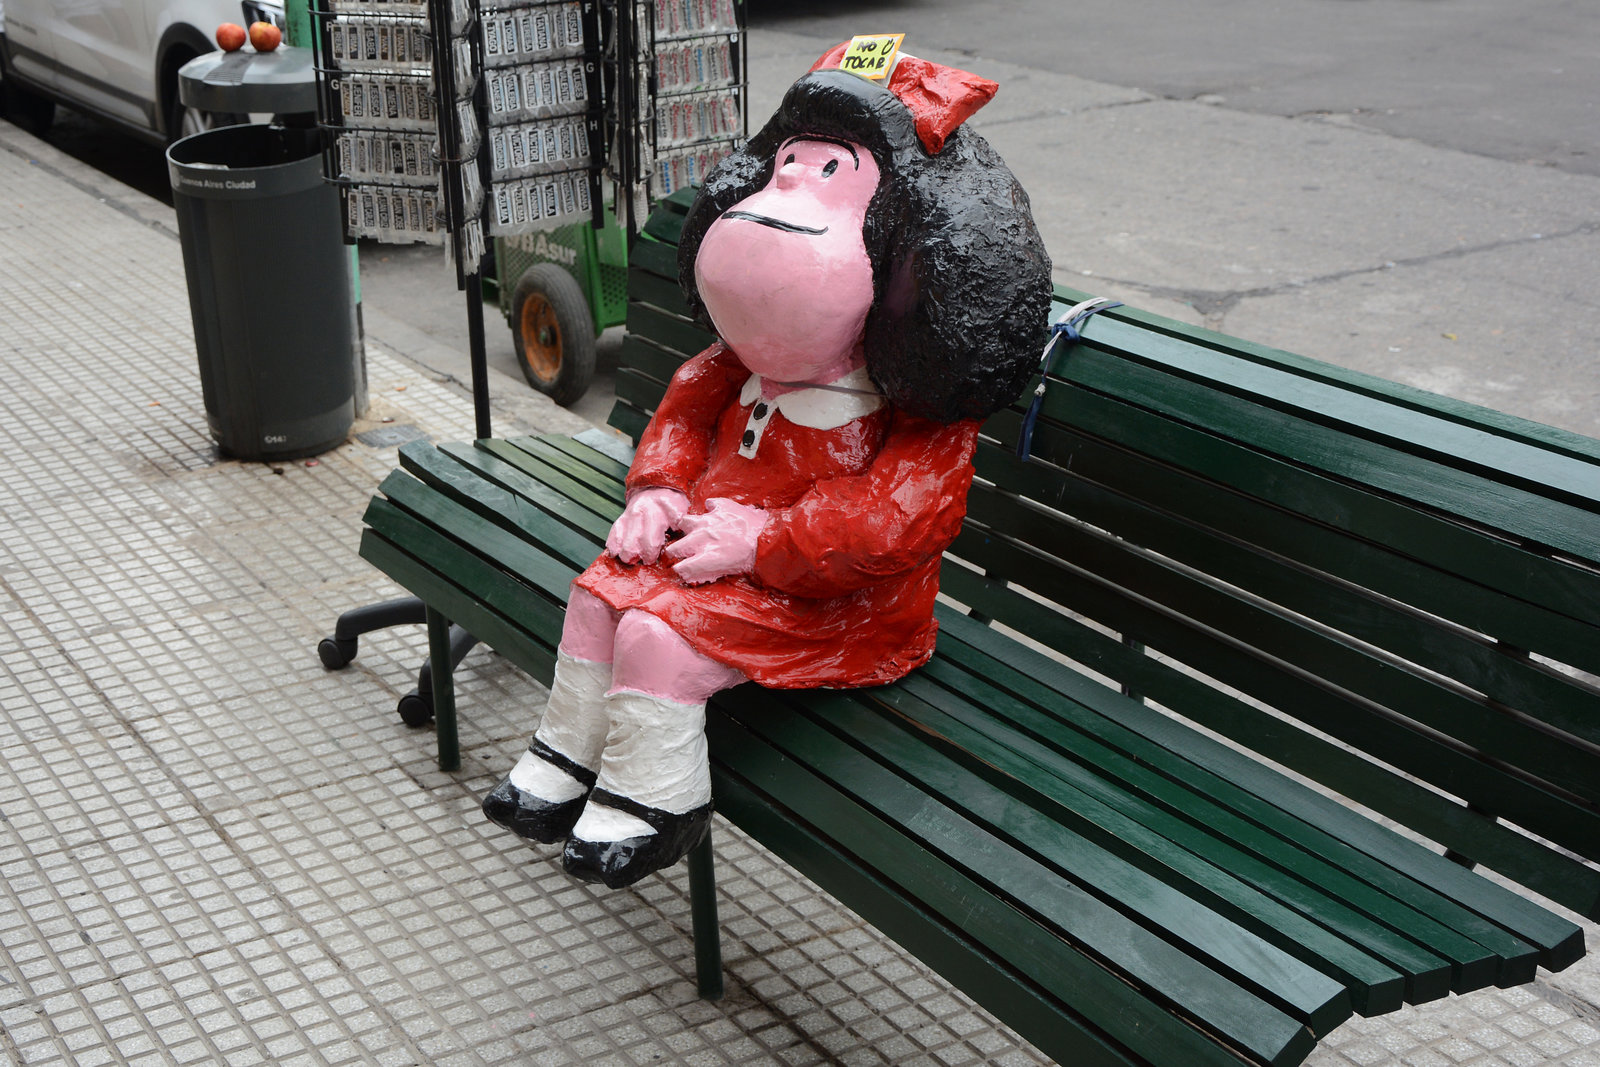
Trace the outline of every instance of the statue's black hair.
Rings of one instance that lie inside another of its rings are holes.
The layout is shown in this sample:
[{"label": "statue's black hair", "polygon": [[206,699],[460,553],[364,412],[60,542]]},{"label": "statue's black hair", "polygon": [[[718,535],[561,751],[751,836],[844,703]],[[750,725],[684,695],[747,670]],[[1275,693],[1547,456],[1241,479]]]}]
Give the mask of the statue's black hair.
[{"label": "statue's black hair", "polygon": [[927,153],[919,141],[910,111],[889,90],[852,74],[826,69],[803,76],[788,92],[778,112],[746,145],[714,169],[686,218],[679,243],[680,282],[696,316],[707,319],[694,279],[694,261],[707,228],[727,209],[765,186],[772,176],[778,147],[794,136],[822,136],[854,141],[872,151],[882,176],[865,216],[864,243],[873,268],[875,296],[866,321],[865,344],[869,373],[891,402],[908,412],[945,422],[986,416],[1014,401],[1035,369],[1045,339],[1051,294],[1050,262],[1032,218],[1027,195],[985,139],[963,126],[950,134],[938,156]]}]

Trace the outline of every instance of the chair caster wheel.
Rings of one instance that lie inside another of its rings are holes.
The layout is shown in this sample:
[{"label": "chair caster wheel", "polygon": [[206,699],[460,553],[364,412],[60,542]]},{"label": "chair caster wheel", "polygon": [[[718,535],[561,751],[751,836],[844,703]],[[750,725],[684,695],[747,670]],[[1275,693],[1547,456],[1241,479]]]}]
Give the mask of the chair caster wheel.
[{"label": "chair caster wheel", "polygon": [[435,717],[431,699],[415,690],[402,696],[397,705],[397,712],[406,725],[414,728],[424,726]]},{"label": "chair caster wheel", "polygon": [[329,670],[337,670],[344,667],[356,657],[358,642],[357,638],[345,638],[329,637],[320,641],[317,650],[324,667]]}]

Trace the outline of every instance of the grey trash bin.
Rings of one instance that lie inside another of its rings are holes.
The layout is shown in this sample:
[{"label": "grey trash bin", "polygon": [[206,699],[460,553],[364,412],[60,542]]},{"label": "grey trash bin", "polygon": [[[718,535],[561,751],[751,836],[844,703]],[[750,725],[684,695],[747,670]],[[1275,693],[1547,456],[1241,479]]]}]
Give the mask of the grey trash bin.
[{"label": "grey trash bin", "polygon": [[223,453],[240,459],[277,460],[315,455],[343,442],[356,414],[356,368],[350,356],[355,338],[351,255],[343,242],[337,190],[323,181],[319,136],[315,129],[255,124],[214,128],[173,143],[167,154],[186,272],[204,402],[210,431]]}]

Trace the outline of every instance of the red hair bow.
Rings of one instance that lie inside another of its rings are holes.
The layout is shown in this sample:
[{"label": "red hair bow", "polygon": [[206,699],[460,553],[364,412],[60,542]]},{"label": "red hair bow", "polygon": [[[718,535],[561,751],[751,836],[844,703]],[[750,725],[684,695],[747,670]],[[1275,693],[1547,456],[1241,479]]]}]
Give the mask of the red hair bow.
[{"label": "red hair bow", "polygon": [[[999,86],[996,82],[971,73],[901,53],[887,86],[911,111],[919,138],[930,154],[937,154],[942,148],[947,137],[969,117],[993,98]],[[849,43],[844,42],[831,49],[817,61],[812,70],[838,68]]]}]

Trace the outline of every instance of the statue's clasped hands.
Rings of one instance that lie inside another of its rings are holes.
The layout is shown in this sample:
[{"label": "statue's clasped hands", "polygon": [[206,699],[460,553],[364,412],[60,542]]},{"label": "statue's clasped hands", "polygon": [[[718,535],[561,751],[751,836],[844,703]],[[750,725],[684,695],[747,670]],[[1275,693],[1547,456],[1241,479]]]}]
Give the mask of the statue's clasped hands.
[{"label": "statue's clasped hands", "polygon": [[[646,488],[631,494],[623,513],[613,525],[607,538],[606,551],[626,563],[653,564],[665,553],[678,577],[688,584],[703,584],[725,576],[750,573],[754,569],[758,539],[769,518],[767,511],[722,497],[708,499],[706,512],[689,514],[690,499],[681,491],[665,488]],[[669,541],[672,532],[680,532],[683,536]]]}]

